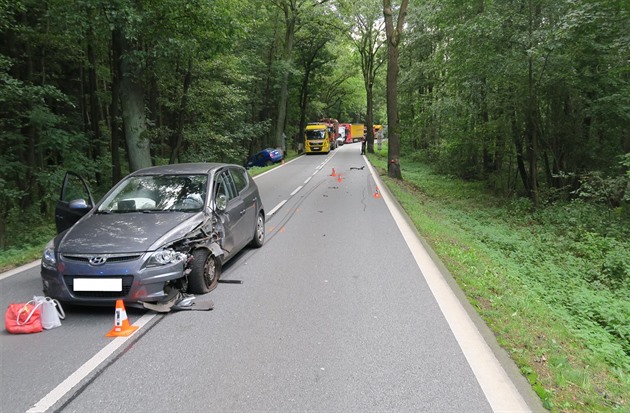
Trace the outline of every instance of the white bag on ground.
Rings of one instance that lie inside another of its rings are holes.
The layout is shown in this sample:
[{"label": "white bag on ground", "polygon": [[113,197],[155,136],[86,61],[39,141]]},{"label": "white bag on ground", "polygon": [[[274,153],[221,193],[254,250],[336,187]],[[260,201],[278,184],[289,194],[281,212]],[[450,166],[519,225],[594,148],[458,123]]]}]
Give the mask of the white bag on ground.
[{"label": "white bag on ground", "polygon": [[58,300],[48,297],[38,296],[34,296],[33,299],[38,303],[42,302],[41,309],[41,321],[43,329],[50,329],[55,328],[61,326],[61,319],[65,319],[65,314],[61,305]]}]

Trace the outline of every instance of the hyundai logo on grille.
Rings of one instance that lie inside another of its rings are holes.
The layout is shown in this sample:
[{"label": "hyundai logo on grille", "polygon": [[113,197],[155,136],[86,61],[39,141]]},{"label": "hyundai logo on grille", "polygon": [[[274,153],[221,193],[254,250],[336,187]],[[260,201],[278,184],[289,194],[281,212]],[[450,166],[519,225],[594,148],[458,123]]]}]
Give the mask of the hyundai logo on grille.
[{"label": "hyundai logo on grille", "polygon": [[94,256],[89,258],[89,263],[94,266],[104,265],[107,260],[107,257],[103,256]]}]

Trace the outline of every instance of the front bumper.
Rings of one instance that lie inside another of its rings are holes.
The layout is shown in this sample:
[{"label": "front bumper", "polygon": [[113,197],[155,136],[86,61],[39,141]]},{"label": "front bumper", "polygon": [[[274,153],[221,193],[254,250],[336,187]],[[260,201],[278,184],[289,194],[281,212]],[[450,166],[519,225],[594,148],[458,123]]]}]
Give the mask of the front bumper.
[{"label": "front bumper", "polygon": [[[105,306],[115,303],[117,299],[122,299],[126,305],[141,307],[141,302],[158,302],[168,297],[164,289],[168,282],[182,278],[184,274],[184,262],[151,267],[145,267],[145,254],[137,259],[119,262],[108,262],[104,265],[98,266],[92,266],[88,262],[75,259],[58,261],[56,270],[51,270],[41,266],[41,273],[44,294],[65,303],[83,305]],[[78,277],[88,281],[108,279],[121,280],[122,288],[118,291],[105,291],[97,289],[93,291],[75,291],[75,281]]]}]

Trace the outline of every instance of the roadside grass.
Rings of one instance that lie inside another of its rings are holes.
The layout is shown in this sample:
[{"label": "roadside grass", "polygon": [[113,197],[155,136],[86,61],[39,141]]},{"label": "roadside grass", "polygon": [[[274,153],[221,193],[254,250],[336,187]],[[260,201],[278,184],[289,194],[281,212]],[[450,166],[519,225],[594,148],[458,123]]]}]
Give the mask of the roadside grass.
[{"label": "roadside grass", "polygon": [[[417,161],[403,159],[403,181],[399,182],[386,177],[387,149],[375,154],[368,154],[369,159],[423,236],[441,258],[479,313],[494,332],[499,342],[511,355],[547,408],[554,412],[630,411],[630,224],[618,220],[615,215],[582,203],[556,205],[533,213],[527,200],[505,201],[486,192],[480,183],[466,182],[436,174],[428,167]],[[44,246],[56,233],[51,222],[27,233],[16,234],[18,247],[0,252],[0,272],[40,259]],[[255,175],[277,166],[251,169],[250,174]]]},{"label": "roadside grass", "polygon": [[41,258],[44,248],[48,241],[54,237],[55,231],[54,224],[48,225],[40,225],[35,229],[29,231],[29,235],[24,234],[23,239],[14,242],[15,247],[4,250],[0,250],[0,273],[32,262]]},{"label": "roadside grass", "polygon": [[389,189],[408,214],[422,235],[441,258],[468,298],[528,379],[545,407],[555,412],[630,411],[630,226],[616,217],[582,203],[551,206],[533,213],[527,200],[506,201],[485,191],[481,183],[467,182],[437,174],[420,162],[402,159],[403,182],[387,178],[387,154],[385,150],[368,156]]}]

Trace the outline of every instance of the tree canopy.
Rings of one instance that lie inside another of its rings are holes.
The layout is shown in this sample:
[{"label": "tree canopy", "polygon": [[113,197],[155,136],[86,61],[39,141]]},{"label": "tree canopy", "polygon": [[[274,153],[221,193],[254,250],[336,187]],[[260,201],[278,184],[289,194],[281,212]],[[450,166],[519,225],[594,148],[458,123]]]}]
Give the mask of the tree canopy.
[{"label": "tree canopy", "polygon": [[[579,0],[575,1],[523,0],[508,2],[485,0],[466,2],[429,0],[415,3],[409,14],[409,34],[401,51],[401,122],[405,151],[419,151],[446,172],[468,179],[483,179],[498,191],[528,195],[535,205],[580,193],[583,197],[607,196],[610,206],[619,206],[628,190],[627,161],[630,150],[630,53],[630,7],[627,2],[612,0]],[[593,185],[587,192],[583,184],[589,180]]]},{"label": "tree canopy", "polygon": [[618,207],[627,200],[630,141],[630,5],[620,0],[520,0],[515,2],[410,0],[403,29],[397,31],[398,74],[395,86],[396,113],[386,113],[385,65],[385,4],[397,15],[401,3],[372,1],[357,9],[345,0],[190,0],[116,0],[46,1],[0,1],[0,147],[0,248],[7,245],[6,235],[20,226],[23,214],[49,222],[63,172],[71,169],[87,177],[100,195],[128,172],[147,165],[204,160],[243,163],[248,155],[268,146],[279,146],[286,135],[288,148],[297,147],[305,123],[326,116],[353,123],[385,123],[395,114],[400,126],[394,131],[401,154],[415,154],[441,167],[445,173],[486,181],[495,190],[529,197],[535,205],[555,199],[580,196]]}]

